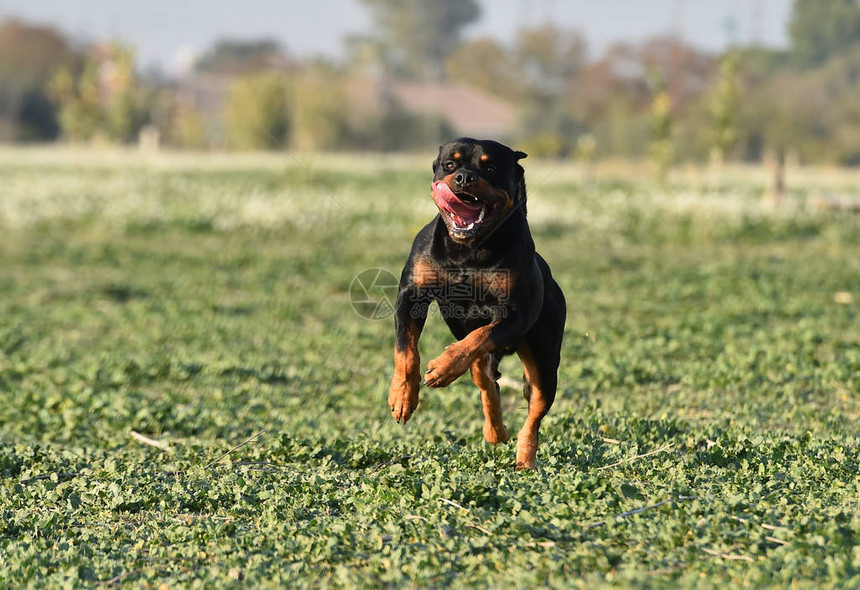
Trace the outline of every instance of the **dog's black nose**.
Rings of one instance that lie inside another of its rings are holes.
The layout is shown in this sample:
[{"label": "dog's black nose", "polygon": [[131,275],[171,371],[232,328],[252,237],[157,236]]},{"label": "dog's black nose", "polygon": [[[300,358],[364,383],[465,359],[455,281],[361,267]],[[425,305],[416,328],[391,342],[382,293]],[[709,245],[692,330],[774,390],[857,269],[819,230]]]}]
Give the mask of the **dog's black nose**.
[{"label": "dog's black nose", "polygon": [[455,174],[454,179],[455,183],[460,186],[464,188],[466,187],[476,180],[476,174],[468,170],[460,170]]}]

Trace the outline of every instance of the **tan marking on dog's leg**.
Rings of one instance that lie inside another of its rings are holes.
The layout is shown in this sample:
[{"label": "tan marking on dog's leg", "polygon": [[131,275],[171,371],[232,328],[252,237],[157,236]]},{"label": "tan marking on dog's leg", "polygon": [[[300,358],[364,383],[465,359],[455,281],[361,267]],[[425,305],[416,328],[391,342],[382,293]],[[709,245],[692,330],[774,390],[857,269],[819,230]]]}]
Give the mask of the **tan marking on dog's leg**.
[{"label": "tan marking on dog's leg", "polygon": [[399,351],[395,345],[394,358],[395,366],[389,392],[388,402],[395,420],[405,424],[409,419],[419,404],[420,370],[421,365],[418,350],[418,338],[419,330],[415,327],[409,327],[405,349]]},{"label": "tan marking on dog's leg", "polygon": [[536,460],[536,456],[539,440],[539,431],[541,420],[548,410],[548,405],[541,389],[537,367],[528,345],[523,342],[517,349],[517,353],[524,365],[528,394],[528,413],[524,424],[517,437],[517,460],[516,465],[517,469],[534,469]]},{"label": "tan marking on dog's leg", "polygon": [[490,333],[496,322],[472,331],[463,339],[448,346],[443,353],[428,363],[428,369],[424,378],[426,386],[434,388],[447,386],[467,371],[473,362],[478,358],[492,351],[495,346],[490,338]]},{"label": "tan marking on dog's leg", "polygon": [[484,355],[473,362],[471,366],[471,374],[473,381],[480,389],[485,423],[483,429],[483,434],[487,442],[494,445],[508,442],[510,436],[503,422],[499,391],[496,381],[496,364],[492,359],[491,355]]}]

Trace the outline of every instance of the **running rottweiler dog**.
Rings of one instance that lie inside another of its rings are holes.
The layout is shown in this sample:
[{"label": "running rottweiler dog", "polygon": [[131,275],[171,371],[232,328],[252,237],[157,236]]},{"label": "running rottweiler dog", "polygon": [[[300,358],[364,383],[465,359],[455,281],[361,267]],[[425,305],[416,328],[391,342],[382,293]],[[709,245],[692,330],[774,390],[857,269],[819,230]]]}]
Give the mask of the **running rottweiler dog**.
[{"label": "running rottweiler dog", "polygon": [[395,368],[388,399],[394,419],[404,424],[418,407],[421,372],[418,344],[431,301],[437,301],[441,315],[457,340],[429,363],[422,379],[429,388],[446,387],[468,370],[480,390],[485,420],[483,435],[490,444],[506,443],[510,437],[501,415],[498,363],[503,356],[516,352],[524,365],[524,395],[528,403],[528,416],[517,437],[517,469],[534,469],[540,423],[554,401],[566,313],[565,298],[543,258],[536,253],[526,216],[526,191],[523,168],[517,163],[527,155],[494,141],[459,138],[441,146],[433,167],[432,196],[440,213],[417,234],[401,277],[395,309],[396,337],[394,351]]}]

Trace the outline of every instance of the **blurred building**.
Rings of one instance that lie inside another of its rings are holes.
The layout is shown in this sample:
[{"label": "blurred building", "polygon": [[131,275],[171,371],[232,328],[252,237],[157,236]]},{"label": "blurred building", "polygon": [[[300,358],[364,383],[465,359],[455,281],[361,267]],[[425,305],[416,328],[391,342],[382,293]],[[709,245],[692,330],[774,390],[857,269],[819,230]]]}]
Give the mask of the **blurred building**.
[{"label": "blurred building", "polygon": [[426,118],[441,119],[457,135],[463,136],[509,138],[513,132],[517,117],[517,109],[514,105],[479,89],[456,83],[403,80],[365,76],[354,76],[347,83],[347,94],[354,116],[378,117],[381,113],[395,105],[409,115]]}]

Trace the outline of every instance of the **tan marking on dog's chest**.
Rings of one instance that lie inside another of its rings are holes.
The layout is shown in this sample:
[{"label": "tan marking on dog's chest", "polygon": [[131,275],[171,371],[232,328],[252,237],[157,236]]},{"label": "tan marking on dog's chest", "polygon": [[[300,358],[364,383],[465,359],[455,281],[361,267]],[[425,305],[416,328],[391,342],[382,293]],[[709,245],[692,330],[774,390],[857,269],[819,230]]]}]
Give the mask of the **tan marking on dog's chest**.
[{"label": "tan marking on dog's chest", "polygon": [[475,286],[483,292],[493,296],[501,300],[507,299],[513,290],[516,279],[516,273],[509,270],[486,270],[476,273]]},{"label": "tan marking on dog's chest", "polygon": [[420,288],[438,291],[440,295],[447,296],[442,298],[467,299],[479,303],[492,299],[503,301],[510,297],[516,281],[516,273],[510,270],[494,269],[444,268],[430,261],[424,260],[417,260],[413,268],[413,283]]},{"label": "tan marking on dog's chest", "polygon": [[417,260],[413,267],[413,281],[415,285],[422,288],[436,287],[444,283],[444,277],[437,266],[425,260]]}]

